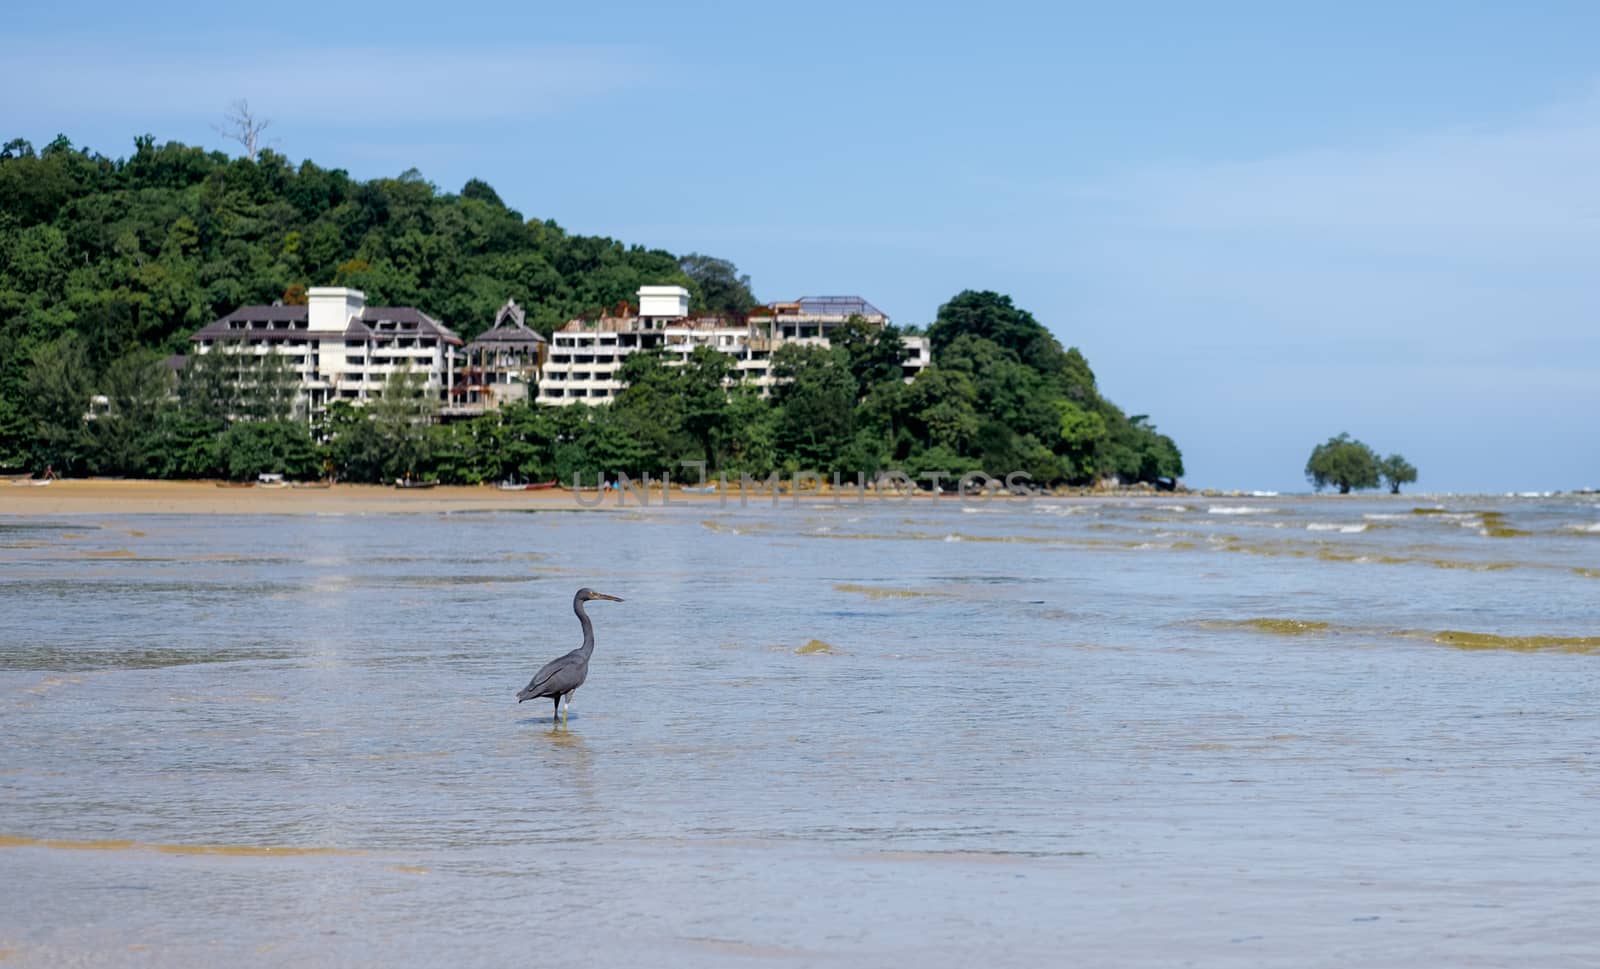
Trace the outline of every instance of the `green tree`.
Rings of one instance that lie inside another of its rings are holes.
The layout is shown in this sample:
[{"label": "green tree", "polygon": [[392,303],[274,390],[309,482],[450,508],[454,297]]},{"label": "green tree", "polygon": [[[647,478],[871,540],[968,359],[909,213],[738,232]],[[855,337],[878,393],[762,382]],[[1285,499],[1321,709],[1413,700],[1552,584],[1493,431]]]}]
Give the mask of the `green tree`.
[{"label": "green tree", "polygon": [[554,449],[556,442],[556,421],[552,412],[563,413],[573,408],[547,408],[525,403],[514,403],[498,411],[499,424],[497,445],[505,476],[524,481],[543,481],[555,477]]},{"label": "green tree", "polygon": [[847,366],[856,381],[859,393],[863,398],[876,387],[887,382],[900,382],[907,353],[901,330],[892,325],[872,325],[858,314],[852,314],[842,325],[833,329],[829,344],[844,351]]},{"label": "green tree", "polygon": [[1063,469],[1068,480],[1091,481],[1099,471],[1099,458],[1109,439],[1109,433],[1104,419],[1100,413],[1086,409],[1071,400],[1063,398],[1055,401],[1059,416],[1058,430],[1054,450],[1063,460]]},{"label": "green tree", "polygon": [[81,339],[74,334],[68,334],[35,349],[27,384],[27,399],[34,430],[35,447],[34,462],[40,469],[50,465],[63,474],[80,470],[84,465],[88,441],[85,418],[90,409],[91,387],[87,357]]},{"label": "green tree", "polygon": [[96,473],[118,475],[143,475],[159,468],[157,454],[162,443],[162,415],[170,408],[174,382],[172,375],[158,355],[150,351],[137,350],[113,362],[99,382],[105,399],[104,410],[87,423],[91,467]]},{"label": "green tree", "polygon": [[283,422],[294,417],[300,384],[299,377],[284,354],[274,347],[259,355],[240,355],[241,369],[238,387],[240,394],[240,416],[248,420]]},{"label": "green tree", "polygon": [[697,253],[692,253],[679,259],[679,268],[693,283],[699,294],[699,312],[712,314],[741,315],[758,304],[751,291],[750,276],[739,274],[733,262]]},{"label": "green tree", "polygon": [[731,389],[728,397],[726,449],[727,455],[724,469],[734,474],[746,473],[764,478],[775,470],[778,464],[777,447],[776,411],[754,386],[738,385]]},{"label": "green tree", "polygon": [[[668,365],[663,354],[654,351],[630,354],[619,369],[620,379],[627,384],[593,431],[606,433],[605,446],[617,456],[612,460],[628,462],[606,466],[603,470],[608,473],[652,474],[659,476],[676,471],[676,462],[686,455],[690,440],[685,424],[685,400],[682,393],[682,379],[677,367]],[[616,442],[620,433],[632,438],[634,447],[621,448]]]},{"label": "green tree", "polygon": [[242,355],[232,348],[219,346],[207,352],[189,355],[184,366],[178,373],[177,392],[181,407],[191,415],[215,423],[219,434],[226,424],[236,418],[243,408],[241,394],[242,375],[239,359]]},{"label": "green tree", "polygon": [[227,476],[234,480],[252,480],[264,473],[282,474],[289,478],[308,479],[319,476],[321,461],[307,425],[297,421],[242,421],[229,427],[222,437],[221,448]]},{"label": "green tree", "polygon": [[919,450],[941,449],[951,455],[968,455],[976,441],[983,421],[977,407],[977,394],[969,374],[936,366],[921,371],[909,387],[905,399],[906,410],[904,424],[919,445],[907,457],[913,459]]},{"label": "green tree", "polygon": [[1353,490],[1375,488],[1379,483],[1380,469],[1376,453],[1362,442],[1352,439],[1348,433],[1342,433],[1315,447],[1306,465],[1306,476],[1317,491],[1330,486],[1338,488],[1340,494],[1347,494]]},{"label": "green tree", "polygon": [[339,400],[329,404],[321,430],[327,441],[327,451],[336,468],[339,479],[362,482],[382,482],[389,473],[391,456],[386,442],[371,414],[347,401]]},{"label": "green tree", "polygon": [[[383,455],[379,463],[381,475],[377,480],[387,481],[409,475],[417,478],[430,457],[428,449],[430,438],[428,429],[438,409],[438,402],[426,385],[426,376],[406,367],[391,373],[378,396],[366,405],[367,419],[376,435],[376,443]],[[370,475],[372,455],[363,455]],[[372,442],[362,441],[369,448]]]},{"label": "green tree", "polygon": [[777,414],[775,429],[776,445],[789,470],[844,471],[852,470],[842,466],[842,458],[854,435],[854,416],[857,386],[843,349],[791,344],[782,345],[772,356],[772,374],[779,382],[773,394]]},{"label": "green tree", "polygon": [[1019,362],[1041,373],[1056,373],[1062,368],[1062,351],[1058,342],[1030,313],[1015,306],[1010,297],[990,291],[979,292],[968,290],[959,294],[939,309],[937,318],[927,331],[935,360],[962,335],[988,340],[1009,353]]},{"label": "green tree", "polygon": [[695,348],[676,373],[685,431],[698,442],[709,471],[714,472],[720,467],[720,444],[727,432],[730,410],[726,381],[732,371],[729,355],[702,345]]},{"label": "green tree", "polygon": [[1399,454],[1391,454],[1380,462],[1380,472],[1392,494],[1399,494],[1402,485],[1415,482],[1418,478],[1418,470]]}]

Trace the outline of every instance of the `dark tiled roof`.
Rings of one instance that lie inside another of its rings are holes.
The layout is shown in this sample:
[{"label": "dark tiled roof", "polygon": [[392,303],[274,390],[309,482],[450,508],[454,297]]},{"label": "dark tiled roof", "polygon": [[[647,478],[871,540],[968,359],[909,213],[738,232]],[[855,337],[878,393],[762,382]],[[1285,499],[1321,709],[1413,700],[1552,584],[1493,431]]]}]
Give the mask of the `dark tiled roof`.
[{"label": "dark tiled roof", "polygon": [[420,311],[410,307],[365,307],[359,319],[380,335],[392,331],[381,326],[385,321],[399,324],[398,331],[440,336],[445,342],[461,345],[462,341],[453,331]]},{"label": "dark tiled roof", "polygon": [[276,321],[307,321],[309,317],[308,307],[304,305],[276,305],[263,305],[241,306],[223,318],[227,320]]},{"label": "dark tiled roof", "polygon": [[497,326],[481,334],[473,340],[470,346],[525,346],[532,347],[548,342],[542,335],[524,325],[507,322]]},{"label": "dark tiled roof", "polygon": [[305,328],[276,330],[249,328],[233,329],[224,322],[219,321],[201,329],[190,337],[191,342],[199,342],[203,340],[233,340],[259,342],[281,342],[295,339],[304,340],[316,338]]},{"label": "dark tiled roof", "polygon": [[[308,307],[301,305],[254,305],[239,307],[227,315],[207,325],[191,336],[192,341],[207,339],[283,339],[297,333],[303,337],[308,319]],[[269,329],[255,324],[290,324],[284,329]]]},{"label": "dark tiled roof", "polygon": [[[242,306],[195,332],[190,341],[221,340],[278,341],[307,338],[309,314],[306,306]],[[347,339],[365,339],[392,334],[435,336],[447,343],[461,346],[462,340],[447,327],[418,310],[408,307],[366,307],[358,317],[352,317],[344,334]],[[379,329],[382,322],[395,323],[394,327]],[[289,324],[280,329],[260,324]]]}]

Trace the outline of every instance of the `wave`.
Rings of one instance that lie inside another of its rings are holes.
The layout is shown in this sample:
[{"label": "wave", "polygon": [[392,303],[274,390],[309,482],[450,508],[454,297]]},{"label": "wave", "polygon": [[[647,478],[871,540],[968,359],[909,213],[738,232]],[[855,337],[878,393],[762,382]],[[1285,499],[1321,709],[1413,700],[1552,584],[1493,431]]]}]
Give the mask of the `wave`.
[{"label": "wave", "polygon": [[1242,506],[1210,506],[1207,510],[1208,514],[1225,515],[1270,514],[1274,509],[1264,507]]},{"label": "wave", "polygon": [[1365,532],[1369,526],[1365,523],[1355,524],[1345,524],[1313,522],[1306,526],[1307,530],[1318,532],[1336,532],[1350,534]]}]

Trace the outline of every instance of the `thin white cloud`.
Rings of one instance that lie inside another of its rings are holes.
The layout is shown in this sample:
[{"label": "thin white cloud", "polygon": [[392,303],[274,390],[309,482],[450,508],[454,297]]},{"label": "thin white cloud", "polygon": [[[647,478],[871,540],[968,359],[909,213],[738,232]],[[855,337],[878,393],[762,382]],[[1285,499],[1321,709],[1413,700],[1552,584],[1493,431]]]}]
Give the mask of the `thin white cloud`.
[{"label": "thin white cloud", "polygon": [[1444,239],[1457,246],[1482,241],[1503,244],[1509,239],[1594,240],[1600,237],[1600,94],[1502,127],[1428,132],[1378,146],[1340,147],[1214,164],[1152,166],[1065,190],[1072,202],[1112,220],[1140,225],[1247,235],[1367,237],[1377,244]]},{"label": "thin white cloud", "polygon": [[230,101],[244,96],[264,116],[306,124],[384,125],[388,124],[511,121],[556,114],[592,100],[648,83],[655,72],[646,55],[636,49],[607,46],[463,49],[273,46],[269,49],[203,52],[101,47],[46,50],[0,43],[0,82],[6,114],[15,120],[37,117],[59,125],[74,117],[125,117],[143,119],[216,117]]}]

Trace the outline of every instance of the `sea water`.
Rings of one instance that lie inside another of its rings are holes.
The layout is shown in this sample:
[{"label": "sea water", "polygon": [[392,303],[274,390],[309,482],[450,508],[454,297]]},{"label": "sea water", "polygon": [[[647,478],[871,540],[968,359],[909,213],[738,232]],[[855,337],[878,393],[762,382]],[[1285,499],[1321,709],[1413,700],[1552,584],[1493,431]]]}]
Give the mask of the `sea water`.
[{"label": "sea water", "polygon": [[[621,511],[343,516],[92,516],[0,520],[0,961],[20,966],[798,965],[865,966],[1595,965],[1600,948],[1600,501],[1592,497],[1461,499],[1209,499],[1186,495],[1140,500],[700,503]],[[566,725],[552,725],[550,703],[514,699],[537,666],[580,643],[571,595],[583,585],[627,600],[589,604],[599,643]]]}]

